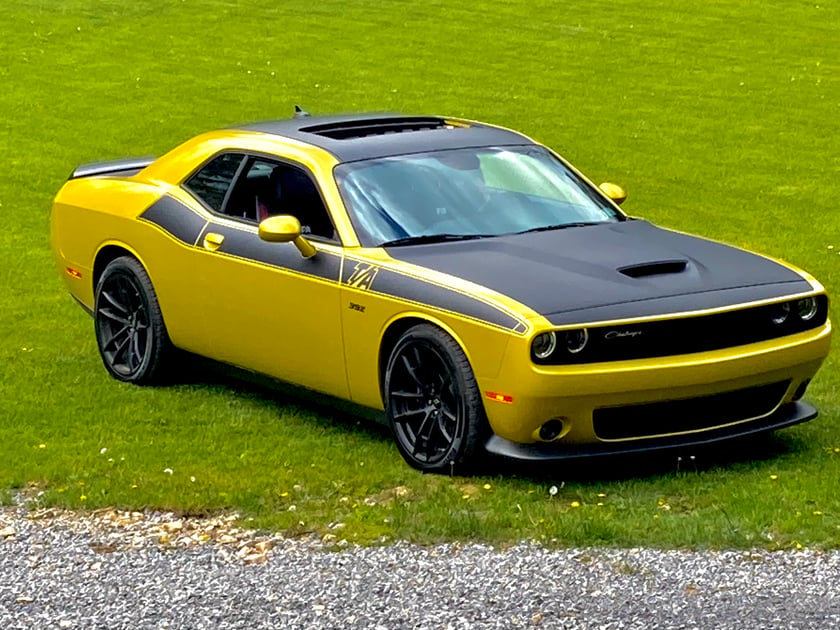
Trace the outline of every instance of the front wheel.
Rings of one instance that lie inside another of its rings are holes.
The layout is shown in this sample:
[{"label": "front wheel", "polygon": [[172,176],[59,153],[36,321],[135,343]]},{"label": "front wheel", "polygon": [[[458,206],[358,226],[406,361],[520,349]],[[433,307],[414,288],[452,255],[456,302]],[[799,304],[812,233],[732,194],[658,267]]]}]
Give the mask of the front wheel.
[{"label": "front wheel", "polygon": [[482,450],[482,438],[485,434],[486,420],[477,384],[467,358],[458,344],[442,330],[429,324],[420,324],[409,329],[399,338],[390,355],[385,374],[384,390],[386,410],[398,449],[407,462],[417,469],[430,472],[445,472],[456,466],[460,469],[474,465]]},{"label": "front wheel", "polygon": [[148,384],[161,381],[171,352],[171,346],[154,289],[147,273],[141,264],[134,258],[126,256],[115,259],[107,265],[96,287],[94,310],[94,319],[97,343],[102,360],[109,373],[118,380],[138,384]]}]

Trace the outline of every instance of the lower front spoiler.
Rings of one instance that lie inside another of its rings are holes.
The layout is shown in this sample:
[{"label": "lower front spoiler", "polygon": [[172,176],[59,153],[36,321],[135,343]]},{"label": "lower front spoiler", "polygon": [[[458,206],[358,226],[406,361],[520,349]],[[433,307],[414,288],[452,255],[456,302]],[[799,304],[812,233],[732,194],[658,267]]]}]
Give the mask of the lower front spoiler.
[{"label": "lower front spoiler", "polygon": [[772,414],[764,418],[700,432],[674,436],[615,442],[602,442],[591,444],[553,444],[549,443],[519,444],[494,435],[487,441],[485,448],[488,453],[498,456],[522,461],[541,462],[560,460],[564,461],[610,455],[623,455],[655,451],[659,452],[663,451],[705,446],[729,440],[768,432],[801,423],[815,418],[818,413],[814,407],[804,402],[795,402],[781,406]]}]

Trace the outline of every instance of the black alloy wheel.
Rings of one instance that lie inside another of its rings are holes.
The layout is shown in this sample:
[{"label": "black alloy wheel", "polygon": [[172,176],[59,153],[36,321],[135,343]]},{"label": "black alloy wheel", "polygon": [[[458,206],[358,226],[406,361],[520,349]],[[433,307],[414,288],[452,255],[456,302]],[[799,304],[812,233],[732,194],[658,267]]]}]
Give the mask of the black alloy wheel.
[{"label": "black alloy wheel", "polygon": [[400,337],[391,353],[385,373],[385,388],[386,409],[397,446],[408,463],[418,469],[431,472],[448,472],[456,465],[460,470],[475,464],[482,447],[481,439],[485,432],[486,421],[477,385],[468,361],[462,349],[448,334],[433,325],[421,324],[411,328]]},{"label": "black alloy wheel", "polygon": [[136,259],[129,257],[120,257],[108,264],[98,283],[95,296],[94,317],[97,342],[101,357],[106,368],[113,377],[121,381],[139,384],[148,384],[161,380],[170,350],[170,343],[152,284],[146,271]]}]

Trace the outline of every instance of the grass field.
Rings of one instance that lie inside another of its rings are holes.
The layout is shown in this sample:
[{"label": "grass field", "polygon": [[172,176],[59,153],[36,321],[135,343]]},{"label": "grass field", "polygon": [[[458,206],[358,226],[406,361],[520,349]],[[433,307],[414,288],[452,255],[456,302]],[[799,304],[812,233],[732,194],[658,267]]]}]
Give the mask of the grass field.
[{"label": "grass field", "polygon": [[75,165],[90,160],[160,153],[200,131],[239,122],[288,116],[297,102],[315,113],[386,110],[466,116],[516,128],[556,148],[596,181],[619,181],[631,192],[625,209],[663,225],[702,234],[783,258],[814,273],[836,297],[840,294],[840,150],[840,61],[835,53],[840,11],[836,3],[631,0],[556,3],[552,0],[489,2],[342,0],[264,2],[209,0],[5,0],[0,26],[0,214],[7,223],[0,238],[0,492],[37,483],[44,503],[95,508],[109,505],[170,508],[192,513],[234,509],[253,524],[295,533],[310,532],[361,542],[388,540],[484,540],[499,544],[529,538],[565,545],[580,544],[775,548],[840,546],[840,373],[831,356],[807,396],[822,410],[819,420],[781,433],[745,452],[697,453],[694,459],[625,460],[587,467],[566,466],[539,470],[500,466],[488,476],[467,479],[423,476],[405,466],[385,431],[267,389],[200,371],[191,383],[151,390],[122,385],[107,377],[96,353],[92,322],[65,294],[47,248],[49,201]]}]

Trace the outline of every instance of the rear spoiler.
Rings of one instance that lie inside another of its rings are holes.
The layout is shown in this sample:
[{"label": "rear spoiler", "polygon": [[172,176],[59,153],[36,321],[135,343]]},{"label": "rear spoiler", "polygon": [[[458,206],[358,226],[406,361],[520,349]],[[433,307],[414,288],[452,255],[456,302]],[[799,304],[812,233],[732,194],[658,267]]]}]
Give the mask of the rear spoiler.
[{"label": "rear spoiler", "polygon": [[138,157],[88,163],[78,166],[72,173],[69,179],[81,178],[102,175],[114,175],[131,176],[136,174],[156,160],[155,156],[146,156],[144,157]]}]

